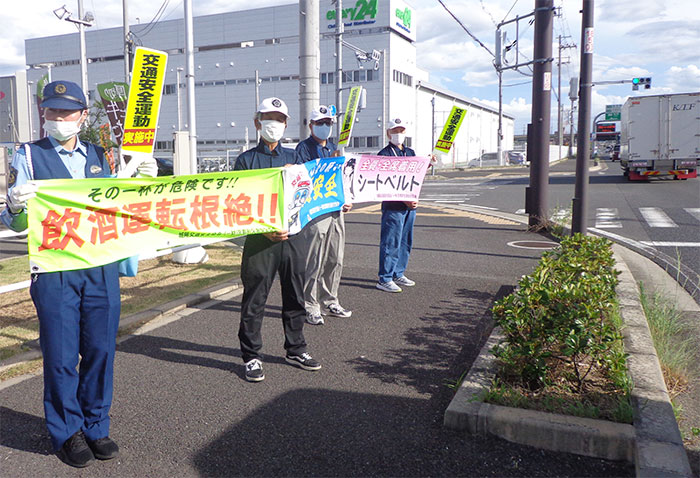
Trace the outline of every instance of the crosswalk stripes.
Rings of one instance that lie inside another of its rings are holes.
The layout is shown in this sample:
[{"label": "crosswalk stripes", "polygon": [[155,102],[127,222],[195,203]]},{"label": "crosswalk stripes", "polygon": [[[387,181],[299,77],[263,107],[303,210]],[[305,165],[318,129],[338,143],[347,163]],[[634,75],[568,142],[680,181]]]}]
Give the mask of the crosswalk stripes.
[{"label": "crosswalk stripes", "polygon": [[669,228],[679,227],[662,209],[654,207],[643,207],[638,209],[644,219],[650,227]]},{"label": "crosswalk stripes", "polygon": [[595,227],[602,229],[618,228],[622,228],[622,224],[619,219],[619,214],[617,208],[596,208],[596,216]]}]

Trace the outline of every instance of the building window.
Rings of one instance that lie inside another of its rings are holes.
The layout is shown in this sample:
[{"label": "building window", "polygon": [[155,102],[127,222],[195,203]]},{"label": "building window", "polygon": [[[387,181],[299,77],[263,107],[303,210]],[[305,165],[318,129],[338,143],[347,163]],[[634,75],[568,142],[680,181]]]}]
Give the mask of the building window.
[{"label": "building window", "polygon": [[380,146],[379,143],[379,136],[370,136],[366,138],[367,146],[369,148],[377,148]]},{"label": "building window", "polygon": [[412,80],[412,76],[406,74],[397,70],[393,70],[393,79],[395,82],[403,84],[407,86],[412,86],[413,84]]}]

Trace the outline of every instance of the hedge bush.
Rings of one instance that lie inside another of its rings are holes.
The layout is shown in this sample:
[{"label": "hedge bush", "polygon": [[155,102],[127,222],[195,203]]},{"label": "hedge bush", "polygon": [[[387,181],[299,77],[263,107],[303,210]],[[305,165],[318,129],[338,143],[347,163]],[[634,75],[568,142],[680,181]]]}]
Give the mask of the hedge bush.
[{"label": "hedge bush", "polygon": [[515,292],[497,302],[493,308],[494,319],[503,330],[504,338],[493,350],[500,363],[500,376],[527,389],[536,390],[551,384],[555,369],[558,382],[563,378],[569,382],[573,390],[581,391],[592,371],[598,369],[607,375],[616,375],[620,381],[625,381],[625,355],[621,345],[619,326],[615,321],[617,306],[615,288],[618,282],[610,240],[578,234],[562,240],[560,248],[544,253],[534,272],[522,278]]}]

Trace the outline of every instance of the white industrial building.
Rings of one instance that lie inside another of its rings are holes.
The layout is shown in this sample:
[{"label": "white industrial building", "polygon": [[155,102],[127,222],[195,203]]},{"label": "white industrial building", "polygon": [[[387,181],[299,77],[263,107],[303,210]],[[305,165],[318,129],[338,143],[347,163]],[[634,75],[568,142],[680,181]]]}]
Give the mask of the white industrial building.
[{"label": "white industrial building", "polygon": [[[385,126],[391,117],[401,117],[408,125],[409,144],[420,155],[429,154],[452,106],[466,107],[468,111],[450,156],[442,159],[443,166],[463,165],[487,152],[495,152],[497,148],[498,113],[493,108],[477,103],[429,82],[429,73],[416,65],[416,15],[412,8],[400,0],[376,0],[376,8],[353,8],[345,22],[344,40],[361,50],[381,52],[379,61],[359,61],[352,49],[343,49],[343,87],[362,85],[366,90],[367,106],[358,114],[349,151],[376,152],[386,143]],[[194,17],[196,125],[199,158],[233,156],[256,140],[252,118],[255,108],[255,75],[259,76],[259,97],[278,96],[289,104],[291,119],[287,130],[288,142],[300,141],[299,109],[299,4],[286,5]],[[178,114],[186,130],[186,92],[184,74],[180,80],[181,107],[178,107],[177,69],[185,67],[185,40],[184,19],[177,19],[146,25],[130,25],[138,45],[168,52],[168,68],[156,142],[156,156],[168,157],[173,153],[173,133],[178,129]],[[50,67],[52,79],[66,79],[80,83],[79,37],[77,33],[26,40],[27,81],[35,85]],[[88,84],[91,98],[95,98],[96,85],[110,81],[124,81],[123,29],[119,27],[99,30],[87,29]],[[335,104],[335,7],[330,0],[320,0],[320,104]],[[503,150],[513,149],[513,116],[503,115]],[[33,139],[37,139],[38,112],[35,104],[31,107],[34,127]],[[347,100],[349,90],[343,90],[343,103]]]}]

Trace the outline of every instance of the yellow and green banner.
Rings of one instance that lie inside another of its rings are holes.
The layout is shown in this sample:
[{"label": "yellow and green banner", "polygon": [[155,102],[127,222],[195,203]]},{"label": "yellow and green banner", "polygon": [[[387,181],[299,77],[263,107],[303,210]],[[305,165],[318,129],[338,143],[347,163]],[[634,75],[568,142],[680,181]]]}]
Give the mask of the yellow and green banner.
[{"label": "yellow and green banner", "polygon": [[348,146],[350,140],[352,128],[355,122],[355,117],[362,89],[361,85],[351,88],[348,100],[341,131],[339,137],[338,146],[341,147]]},{"label": "yellow and green banner", "polygon": [[186,244],[199,243],[205,238],[222,238],[269,232],[286,228],[287,221],[284,203],[282,168],[201,174],[191,176],[117,179],[111,178],[85,179],[58,179],[41,181],[37,196],[28,202],[28,246],[31,272],[41,272],[80,269],[103,265],[137,254],[143,250],[158,250]]},{"label": "yellow and green banner", "polygon": [[132,73],[132,79],[127,102],[122,143],[122,151],[129,151],[142,152],[150,154],[153,152],[159,113],[167,64],[167,53],[142,47],[136,48]]},{"label": "yellow and green banner", "polygon": [[438,139],[434,148],[434,152],[437,153],[448,154],[454,142],[454,140],[466,115],[466,108],[460,108],[453,106],[449,116]]}]

